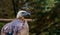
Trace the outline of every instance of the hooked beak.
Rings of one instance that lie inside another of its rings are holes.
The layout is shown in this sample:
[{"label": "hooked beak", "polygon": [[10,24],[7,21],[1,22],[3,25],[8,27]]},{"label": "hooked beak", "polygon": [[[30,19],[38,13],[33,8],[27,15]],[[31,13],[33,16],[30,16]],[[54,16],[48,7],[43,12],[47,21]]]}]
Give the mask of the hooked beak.
[{"label": "hooked beak", "polygon": [[23,16],[26,18],[30,18],[30,14],[31,16],[30,12],[25,12],[27,13]]},{"label": "hooked beak", "polygon": [[28,11],[27,14],[27,16],[30,16],[31,15]]}]

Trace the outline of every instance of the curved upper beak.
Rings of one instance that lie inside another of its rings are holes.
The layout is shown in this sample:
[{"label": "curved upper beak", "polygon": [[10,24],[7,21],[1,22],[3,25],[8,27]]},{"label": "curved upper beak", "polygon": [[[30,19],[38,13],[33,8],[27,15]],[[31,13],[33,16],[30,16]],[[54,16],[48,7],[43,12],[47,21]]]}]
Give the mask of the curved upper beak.
[{"label": "curved upper beak", "polygon": [[29,12],[27,12],[27,15],[30,16],[32,14]]},{"label": "curved upper beak", "polygon": [[23,16],[26,18],[30,18],[31,13],[29,12],[25,12],[25,14]]}]

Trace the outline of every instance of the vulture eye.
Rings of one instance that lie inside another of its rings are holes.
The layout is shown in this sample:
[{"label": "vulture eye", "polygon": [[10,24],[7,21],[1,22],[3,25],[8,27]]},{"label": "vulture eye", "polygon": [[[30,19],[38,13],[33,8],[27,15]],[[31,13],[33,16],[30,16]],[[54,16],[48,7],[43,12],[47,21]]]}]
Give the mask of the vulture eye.
[{"label": "vulture eye", "polygon": [[22,14],[25,14],[25,12],[22,12]]}]

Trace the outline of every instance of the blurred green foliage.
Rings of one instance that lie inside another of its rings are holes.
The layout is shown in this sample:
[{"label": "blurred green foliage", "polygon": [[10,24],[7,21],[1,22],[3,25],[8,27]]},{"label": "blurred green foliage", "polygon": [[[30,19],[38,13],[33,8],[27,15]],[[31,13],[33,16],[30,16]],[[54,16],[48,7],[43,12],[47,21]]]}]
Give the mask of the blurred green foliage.
[{"label": "blurred green foliage", "polygon": [[[30,18],[35,19],[34,21],[30,22],[29,21],[30,31],[30,35],[60,35],[59,32],[60,34],[60,0],[0,0],[0,18],[15,18],[16,14],[18,11],[18,9],[23,8],[31,12],[31,14],[32,14]],[[0,25],[0,30],[2,27],[5,23],[6,22],[1,22]]]},{"label": "blurred green foliage", "polygon": [[0,31],[5,24],[5,22],[0,22]]}]

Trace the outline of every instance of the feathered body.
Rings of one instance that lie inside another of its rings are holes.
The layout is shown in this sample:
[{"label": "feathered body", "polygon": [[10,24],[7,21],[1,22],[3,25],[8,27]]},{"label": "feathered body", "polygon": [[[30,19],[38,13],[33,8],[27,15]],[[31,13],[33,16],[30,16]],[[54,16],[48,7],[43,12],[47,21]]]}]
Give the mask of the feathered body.
[{"label": "feathered body", "polygon": [[14,19],[12,22],[8,23],[5,25],[3,27],[1,31],[1,35],[3,35],[3,33],[7,33],[5,34],[8,35],[8,33],[11,35],[29,35],[29,29],[26,19],[25,22],[22,21],[18,19]]}]

